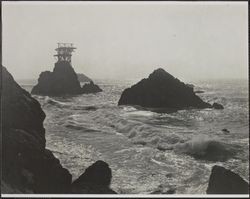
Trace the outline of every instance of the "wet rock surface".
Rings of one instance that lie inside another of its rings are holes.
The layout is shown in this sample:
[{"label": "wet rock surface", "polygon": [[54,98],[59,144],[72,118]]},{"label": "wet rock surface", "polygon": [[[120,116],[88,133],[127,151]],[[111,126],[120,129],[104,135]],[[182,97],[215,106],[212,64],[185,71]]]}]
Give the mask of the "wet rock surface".
[{"label": "wet rock surface", "polygon": [[72,192],[75,193],[83,193],[104,194],[111,194],[116,193],[111,189],[109,188],[111,181],[112,175],[111,170],[106,162],[99,160],[86,169],[84,173],[77,179],[72,183]]},{"label": "wet rock surface", "polygon": [[213,103],[212,107],[215,109],[224,109],[223,105],[222,105],[218,103]]},{"label": "wet rock surface", "polygon": [[144,107],[156,109],[164,109],[165,113],[167,108],[170,112],[182,109],[195,108],[211,108],[210,104],[205,102],[199,97],[195,94],[191,86],[187,85],[171,75],[163,69],[159,68],[149,75],[148,79],[144,79],[139,82],[131,87],[124,90],[117,105],[138,105]]},{"label": "wet rock surface", "polygon": [[97,93],[102,91],[99,86],[94,84],[93,81],[90,81],[90,83],[84,84],[82,87],[82,91],[84,94],[93,93]]},{"label": "wet rock surface", "polygon": [[212,169],[211,175],[210,175],[208,187],[206,192],[208,193],[206,194],[248,194],[249,192],[249,184],[237,174],[223,167],[215,165]]},{"label": "wet rock surface", "polygon": [[91,82],[92,80],[84,74],[82,73],[77,73],[77,75],[79,82]]},{"label": "wet rock surface", "polygon": [[[45,118],[45,114],[42,109],[38,101],[34,99],[31,95],[17,84],[9,72],[1,65],[2,89],[1,91],[2,103],[1,115],[2,119],[2,176],[1,189],[2,193],[28,193],[51,194],[65,194],[72,193],[72,176],[67,169],[63,168],[59,160],[55,157],[51,151],[45,148],[45,130],[43,124]],[[84,174],[79,177],[79,180],[73,183],[73,188],[76,184],[78,189],[73,189],[75,193],[91,193],[95,194],[102,193],[116,193],[109,188],[111,180],[111,170],[108,165],[108,164],[102,161],[99,161],[87,168]]]},{"label": "wet rock surface", "polygon": [[14,80],[10,73],[5,68],[1,66],[2,85],[2,140],[2,178],[5,183],[10,185],[17,190],[24,193],[65,193],[69,191],[71,180],[71,174],[65,169],[61,165],[59,161],[49,150],[45,149],[45,130],[43,126],[43,121],[45,118],[45,114],[42,110],[39,102],[32,98],[30,94],[19,86]]},{"label": "wet rock surface", "polygon": [[66,61],[61,61],[56,63],[53,72],[47,71],[41,73],[38,80],[38,84],[34,86],[31,92],[32,94],[50,96],[57,96],[72,95],[76,95],[86,93],[94,93],[102,91],[99,87],[92,82],[89,86],[86,87],[86,86],[82,88],[78,79],[78,77],[70,63]]}]

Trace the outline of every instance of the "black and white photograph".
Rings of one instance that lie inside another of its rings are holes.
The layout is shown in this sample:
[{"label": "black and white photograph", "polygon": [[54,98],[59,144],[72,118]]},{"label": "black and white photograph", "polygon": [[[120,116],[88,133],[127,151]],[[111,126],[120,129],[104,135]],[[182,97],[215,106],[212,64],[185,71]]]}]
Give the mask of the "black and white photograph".
[{"label": "black and white photograph", "polygon": [[185,196],[202,197],[249,197],[249,76],[248,1],[5,1],[1,1],[1,118],[1,197],[51,197],[56,196],[71,197],[149,197],[181,197]]}]

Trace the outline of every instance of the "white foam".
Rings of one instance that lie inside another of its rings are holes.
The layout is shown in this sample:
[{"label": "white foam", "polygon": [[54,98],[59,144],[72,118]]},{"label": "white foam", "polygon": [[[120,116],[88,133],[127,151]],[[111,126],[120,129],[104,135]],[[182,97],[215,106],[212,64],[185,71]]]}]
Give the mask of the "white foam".
[{"label": "white foam", "polygon": [[174,146],[174,151],[176,152],[187,153],[191,154],[204,155],[208,146],[211,141],[215,141],[207,136],[203,135],[199,135],[184,143],[179,143]]},{"label": "white foam", "polygon": [[147,117],[155,115],[155,113],[148,111],[143,111],[139,110],[141,111],[135,111],[131,112],[133,111],[125,113],[125,115],[143,116]]}]

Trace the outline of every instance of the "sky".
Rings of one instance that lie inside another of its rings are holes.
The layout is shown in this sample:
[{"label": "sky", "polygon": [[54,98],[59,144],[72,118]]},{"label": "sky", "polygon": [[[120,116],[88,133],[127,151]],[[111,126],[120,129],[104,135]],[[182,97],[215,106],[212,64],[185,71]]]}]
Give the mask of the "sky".
[{"label": "sky", "polygon": [[72,64],[76,72],[83,73],[94,79],[129,79],[146,77],[154,70],[160,67],[182,80],[209,79],[248,78],[248,2],[121,2],[37,2],[2,2],[2,62],[16,79],[37,79],[42,71],[48,70],[52,71],[56,60],[53,56],[58,42],[73,42],[76,48],[72,56]]}]

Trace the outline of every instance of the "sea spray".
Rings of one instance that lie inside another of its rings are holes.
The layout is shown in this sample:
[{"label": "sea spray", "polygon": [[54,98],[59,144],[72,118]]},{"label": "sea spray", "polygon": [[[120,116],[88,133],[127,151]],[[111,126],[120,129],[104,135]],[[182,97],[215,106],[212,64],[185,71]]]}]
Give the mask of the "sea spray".
[{"label": "sea spray", "polygon": [[209,143],[215,141],[207,136],[203,135],[199,135],[184,143],[177,143],[174,148],[174,151],[180,153],[185,153],[193,155],[205,155],[207,147],[208,147]]},{"label": "sea spray", "polygon": [[218,140],[215,140],[215,138],[211,138],[206,135],[198,135],[190,140],[183,143],[177,143],[174,147],[174,151],[177,153],[184,153],[192,156],[198,159],[201,159],[213,161],[225,161],[231,158],[237,153],[237,149],[236,146],[233,146],[222,142]]}]

